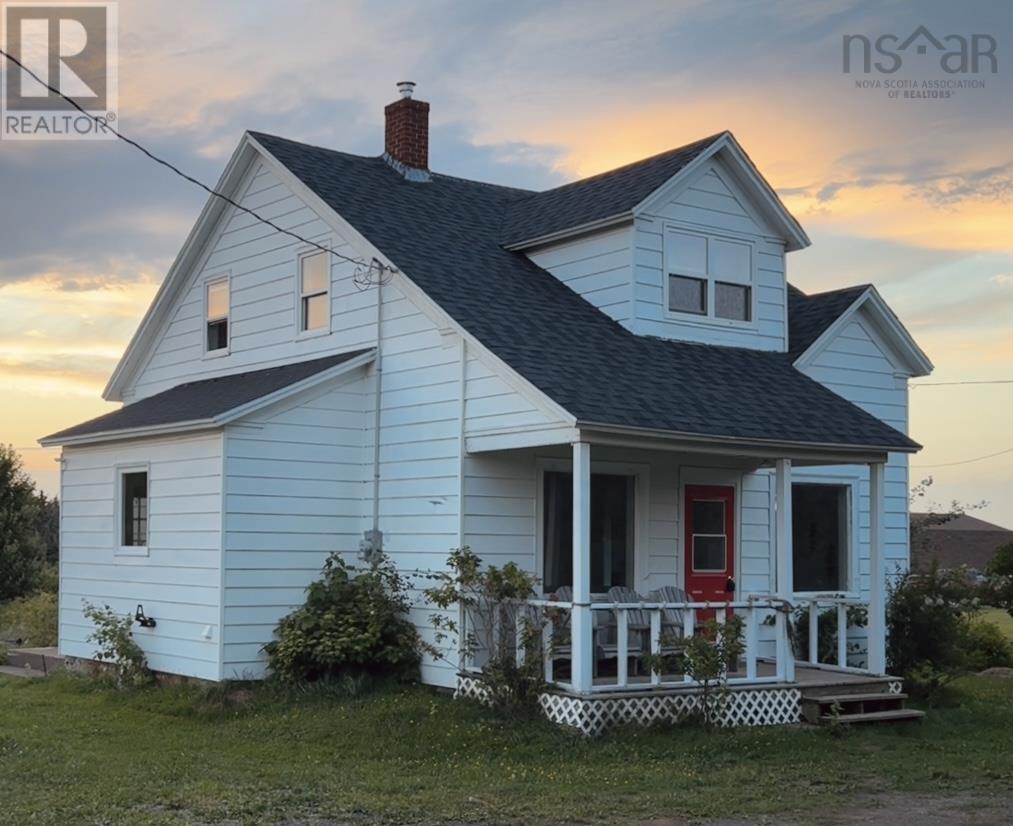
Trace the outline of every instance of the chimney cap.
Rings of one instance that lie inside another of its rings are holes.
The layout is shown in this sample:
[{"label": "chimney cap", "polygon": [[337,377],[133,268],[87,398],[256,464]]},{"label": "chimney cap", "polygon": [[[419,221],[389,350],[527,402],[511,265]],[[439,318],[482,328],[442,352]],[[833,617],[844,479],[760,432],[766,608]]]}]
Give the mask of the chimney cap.
[{"label": "chimney cap", "polygon": [[397,86],[400,93],[403,98],[411,98],[415,87],[416,83],[412,81],[398,81]]}]

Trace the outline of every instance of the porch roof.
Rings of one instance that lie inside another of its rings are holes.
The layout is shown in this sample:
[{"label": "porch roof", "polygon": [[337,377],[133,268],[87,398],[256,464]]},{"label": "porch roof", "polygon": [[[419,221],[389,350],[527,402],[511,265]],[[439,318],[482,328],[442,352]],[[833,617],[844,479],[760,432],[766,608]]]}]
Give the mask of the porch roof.
[{"label": "porch roof", "polygon": [[576,418],[578,425],[608,425],[711,437],[797,444],[834,445],[910,452],[920,448],[913,440],[796,370],[789,354],[673,341],[633,334],[524,255],[503,248],[503,220],[532,193],[433,173],[428,183],[409,182],[380,158],[355,156],[253,132],[251,137],[378,249],[460,325],[519,374]]},{"label": "porch roof", "polygon": [[371,359],[374,351],[366,349],[264,369],[185,383],[125,406],[120,409],[39,439],[44,446],[88,441],[115,434],[124,437],[140,433],[146,435],[187,425],[208,427],[226,423],[227,418],[234,419],[245,413],[257,402],[270,403],[289,392],[297,392],[316,382],[324,380]]}]

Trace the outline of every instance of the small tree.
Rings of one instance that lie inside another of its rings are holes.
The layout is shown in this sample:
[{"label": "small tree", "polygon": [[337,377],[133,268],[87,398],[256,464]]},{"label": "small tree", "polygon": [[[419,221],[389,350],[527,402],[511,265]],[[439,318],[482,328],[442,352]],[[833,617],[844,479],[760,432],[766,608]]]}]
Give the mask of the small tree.
[{"label": "small tree", "polygon": [[112,663],[116,668],[117,683],[122,687],[127,686],[138,687],[148,683],[153,679],[144,652],[133,637],[132,633],[134,620],[130,614],[118,615],[107,604],[101,608],[89,603],[85,603],[83,612],[85,617],[92,621],[94,629],[87,639],[98,646],[95,654],[96,660]]},{"label": "small tree", "polygon": [[23,468],[22,460],[12,446],[0,444],[0,602],[31,593],[38,588],[45,561],[45,550],[37,532],[38,506],[34,484]]},{"label": "small tree", "polygon": [[1000,547],[988,564],[985,571],[986,579],[984,590],[984,597],[990,605],[1004,609],[1013,617],[1013,541]]},{"label": "small tree", "polygon": [[712,619],[702,625],[699,633],[687,640],[684,661],[685,673],[701,687],[699,713],[703,725],[709,729],[720,719],[729,695],[727,671],[730,663],[736,663],[744,651],[743,622],[741,617],[733,615],[722,624]]},{"label": "small tree", "polygon": [[[456,641],[462,664],[483,656],[482,669],[473,676],[482,683],[485,701],[492,707],[503,712],[526,712],[534,709],[543,686],[543,652],[541,641],[543,622],[527,604],[537,580],[511,561],[501,568],[493,566],[483,570],[480,558],[467,546],[450,552],[447,571],[426,575],[436,583],[425,591],[426,598],[440,611],[430,617],[436,632],[436,646],[429,646],[429,653],[436,657],[447,658],[440,645],[449,639]],[[523,655],[518,662],[518,642]],[[460,614],[453,616],[453,608],[459,608]]]}]

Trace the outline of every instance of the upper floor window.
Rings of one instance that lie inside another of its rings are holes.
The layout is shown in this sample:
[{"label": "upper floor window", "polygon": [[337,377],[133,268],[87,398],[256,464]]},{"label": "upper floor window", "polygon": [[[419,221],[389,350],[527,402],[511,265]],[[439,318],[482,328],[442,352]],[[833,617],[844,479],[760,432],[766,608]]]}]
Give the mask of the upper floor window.
[{"label": "upper floor window", "polygon": [[229,324],[230,294],[229,281],[227,277],[217,279],[207,282],[206,287],[205,305],[206,311],[206,351],[210,353],[227,351],[229,344]]},{"label": "upper floor window", "polygon": [[748,242],[693,233],[669,228],[665,237],[665,258],[667,277],[667,307],[670,312],[683,313],[737,322],[752,322],[752,293],[753,249]]},{"label": "upper floor window", "polygon": [[330,279],[328,255],[322,251],[300,257],[299,275],[300,331],[304,332],[325,329],[329,326],[330,318],[329,285]]}]

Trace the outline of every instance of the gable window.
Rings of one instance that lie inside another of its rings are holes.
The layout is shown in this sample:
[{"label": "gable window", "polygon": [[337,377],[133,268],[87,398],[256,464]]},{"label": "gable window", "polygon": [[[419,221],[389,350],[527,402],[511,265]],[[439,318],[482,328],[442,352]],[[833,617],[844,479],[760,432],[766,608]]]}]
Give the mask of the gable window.
[{"label": "gable window", "polygon": [[146,547],[148,542],[148,471],[127,471],[122,473],[120,486],[121,492],[121,527],[120,546],[125,547]]},{"label": "gable window", "polygon": [[750,323],[753,318],[753,246],[748,241],[680,230],[668,227],[665,234],[665,262],[667,277],[667,308],[670,313],[689,314],[727,322]]},{"label": "gable window", "polygon": [[[591,477],[591,548],[591,592],[606,593],[612,586],[632,586],[634,578],[634,548],[635,476],[594,473]],[[573,479],[570,472],[546,471],[543,478],[543,590],[548,593],[562,586],[571,586],[573,579],[572,559]]]},{"label": "gable window", "polygon": [[230,294],[229,281],[227,277],[217,279],[207,282],[205,299],[206,317],[206,351],[210,353],[227,351],[229,346],[229,326]]},{"label": "gable window", "polygon": [[835,592],[848,590],[850,537],[849,501],[850,485],[797,483],[792,486],[792,514],[794,591],[799,592]]},{"label": "gable window", "polygon": [[322,251],[300,257],[299,276],[300,319],[300,331],[304,332],[328,328],[330,321],[329,282],[329,262],[328,255]]}]

